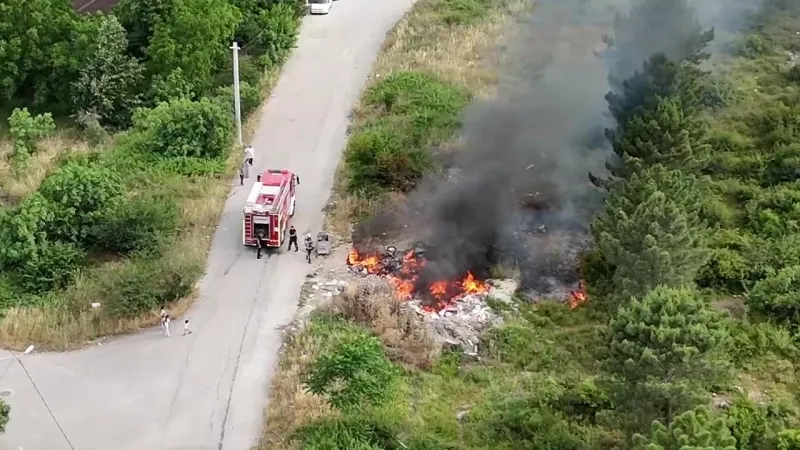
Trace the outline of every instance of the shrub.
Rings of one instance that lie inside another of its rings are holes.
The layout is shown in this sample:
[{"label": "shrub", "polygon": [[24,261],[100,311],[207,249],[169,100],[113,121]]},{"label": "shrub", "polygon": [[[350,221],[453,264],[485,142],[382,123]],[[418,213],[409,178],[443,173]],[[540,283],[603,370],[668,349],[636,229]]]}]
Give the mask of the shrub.
[{"label": "shrub", "polygon": [[154,102],[159,103],[183,98],[193,100],[196,98],[195,88],[192,82],[186,79],[181,68],[174,68],[167,76],[157,75],[153,78],[150,94]]},{"label": "shrub", "polygon": [[732,436],[736,438],[736,448],[740,450],[746,450],[758,448],[768,436],[769,428],[769,424],[766,410],[755,404],[745,396],[739,396],[736,397],[725,413],[727,425],[730,430]]},{"label": "shrub", "polygon": [[4,401],[0,399],[0,434],[4,433],[7,424],[9,420],[10,412],[10,406]]},{"label": "shrub", "polygon": [[350,410],[361,406],[382,404],[391,396],[397,372],[385,355],[378,340],[362,332],[346,338],[335,346],[331,352],[323,354],[312,364],[304,377],[304,383],[311,393],[324,396],[332,406],[344,410]]},{"label": "shrub", "polygon": [[376,194],[383,190],[406,192],[411,190],[422,175],[431,165],[429,156],[426,151],[411,144],[402,131],[389,124],[384,125],[374,125],[351,136],[346,153],[345,160],[349,170],[349,187],[350,191]]},{"label": "shrub", "polygon": [[383,190],[408,191],[432,164],[426,147],[438,144],[452,136],[459,124],[458,116],[469,100],[469,95],[464,89],[442,81],[430,75],[417,72],[399,72],[391,75],[369,88],[365,95],[365,110],[371,114],[371,118],[351,136],[345,157],[349,175],[349,189],[354,192],[377,193]]},{"label": "shrub", "polygon": [[668,427],[656,421],[653,425],[649,438],[638,434],[633,436],[634,450],[677,450],[693,448],[708,450],[736,450],[736,439],[732,437],[723,417],[713,417],[706,408],[699,407],[693,410],[687,411],[678,416]]},{"label": "shrub", "polygon": [[134,116],[134,129],[143,135],[140,144],[143,149],[158,155],[170,157],[192,157],[219,158],[227,154],[233,131],[232,116],[217,103],[205,98],[198,101],[193,101],[186,99],[175,99],[167,103],[161,103],[153,109],[140,109]]},{"label": "shrub", "polygon": [[157,262],[144,259],[136,259],[131,261],[121,270],[114,272],[103,280],[105,288],[108,311],[113,317],[135,317],[145,312],[153,310],[184,297],[192,291],[194,282],[193,275]]},{"label": "shrub", "polygon": [[44,241],[40,246],[37,253],[32,257],[25,260],[16,271],[15,276],[18,282],[27,292],[36,293],[43,293],[54,289],[66,287],[73,279],[79,268],[86,264],[86,254],[83,250],[71,243],[65,243]]},{"label": "shrub", "polygon": [[53,222],[55,216],[53,205],[38,193],[34,193],[28,197],[14,210],[7,210],[0,207],[0,230],[4,230],[0,235],[0,269],[7,270],[15,268],[25,261],[36,257],[42,242],[46,239],[46,230]]},{"label": "shrub", "polygon": [[14,153],[14,157],[20,159],[24,159],[36,152],[36,145],[38,141],[55,133],[55,124],[50,113],[46,113],[34,116],[31,115],[26,108],[18,109],[14,109],[8,120],[9,126],[9,132],[12,141]]},{"label": "shrub", "polygon": [[341,449],[356,450],[379,450],[400,449],[396,437],[397,433],[396,426],[365,415],[353,415],[342,418],[328,419],[306,425],[295,432],[294,439],[302,442],[305,450],[337,450]]},{"label": "shrub", "polygon": [[[260,106],[262,99],[261,92],[259,88],[246,82],[240,82],[241,115],[243,121]],[[233,86],[222,86],[217,89],[214,99],[219,102],[222,107],[230,111],[232,117],[235,113]]]},{"label": "shrub", "polygon": [[751,292],[747,303],[748,307],[755,311],[762,313],[780,322],[796,325],[800,324],[800,265],[795,265],[784,269],[755,284]]},{"label": "shrub", "polygon": [[174,229],[178,214],[178,208],[174,201],[164,198],[156,198],[152,196],[146,196],[119,202],[107,210],[106,213],[92,231],[96,243],[105,249],[124,254],[128,254],[138,251],[151,251],[160,247],[164,241]]},{"label": "shrub", "polygon": [[779,432],[776,440],[775,445],[776,450],[800,450],[800,429],[790,429]]},{"label": "shrub", "polygon": [[110,169],[94,164],[82,164],[73,162],[63,166],[45,179],[40,188],[41,195],[54,204],[56,209],[53,228],[47,231],[49,236],[74,242],[85,242],[92,228],[104,213],[107,207],[120,198],[124,190],[124,186],[118,173]]},{"label": "shrub", "polygon": [[480,21],[488,15],[490,0],[444,0],[437,4],[435,8],[439,13],[441,22],[449,26],[466,25],[472,24]]}]

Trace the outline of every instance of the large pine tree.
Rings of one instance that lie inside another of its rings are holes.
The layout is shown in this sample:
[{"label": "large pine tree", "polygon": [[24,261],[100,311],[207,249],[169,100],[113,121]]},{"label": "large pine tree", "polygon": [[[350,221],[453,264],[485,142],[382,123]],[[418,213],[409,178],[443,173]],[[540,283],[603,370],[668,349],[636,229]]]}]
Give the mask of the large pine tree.
[{"label": "large pine tree", "polygon": [[699,192],[694,179],[676,170],[669,170],[660,165],[656,165],[632,176],[630,180],[617,180],[605,204],[604,212],[599,215],[590,227],[599,251],[613,270],[612,281],[614,300],[623,300],[633,296],[642,296],[659,284],[675,287],[690,285],[708,257],[705,225],[698,216],[699,208],[697,201]]}]

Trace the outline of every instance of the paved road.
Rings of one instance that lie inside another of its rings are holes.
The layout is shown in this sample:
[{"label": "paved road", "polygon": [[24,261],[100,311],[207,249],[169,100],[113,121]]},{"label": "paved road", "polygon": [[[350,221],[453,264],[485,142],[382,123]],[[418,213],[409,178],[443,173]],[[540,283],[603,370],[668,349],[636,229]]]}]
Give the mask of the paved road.
[{"label": "paved road", "polygon": [[[254,252],[241,246],[241,209],[250,186],[242,187],[233,188],[214,238],[207,273],[201,284],[200,299],[190,312],[195,334],[181,338],[179,323],[174,323],[172,338],[162,337],[158,328],[100,346],[65,354],[34,354],[25,357],[25,365],[76,450],[249,449],[259,434],[266,391],[280,344],[279,326],[290,322],[307,269],[302,253],[287,252],[257,261]],[[411,6],[412,0],[338,0],[329,15],[306,18],[296,50],[264,110],[254,140],[257,169],[290,167],[300,175],[295,223],[299,230],[316,229],[323,223],[321,210],[328,197],[341,148],[344,144],[348,114],[387,32]],[[14,391],[7,399],[13,408],[10,424],[0,440],[0,450],[61,450],[70,448],[18,363],[2,361],[0,365],[0,388]]]}]

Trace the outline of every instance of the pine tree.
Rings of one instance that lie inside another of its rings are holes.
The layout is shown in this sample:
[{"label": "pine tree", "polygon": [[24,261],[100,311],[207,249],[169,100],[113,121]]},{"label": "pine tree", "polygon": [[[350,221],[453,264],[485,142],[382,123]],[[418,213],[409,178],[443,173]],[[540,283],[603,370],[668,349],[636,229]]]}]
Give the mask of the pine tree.
[{"label": "pine tree", "polygon": [[708,388],[727,379],[730,373],[726,350],[730,337],[719,312],[710,307],[690,289],[659,286],[641,299],[632,299],[628,305],[620,307],[610,322],[608,352],[603,363],[618,411],[632,430],[640,429],[655,419],[669,424],[674,416],[708,400]]},{"label": "pine tree", "polygon": [[621,137],[614,136],[613,149],[620,164],[616,165],[606,164],[612,176],[628,179],[635,173],[657,164],[673,169],[680,169],[691,172],[701,169],[707,156],[709,146],[704,143],[706,131],[703,125],[693,114],[685,112],[679,98],[662,98],[654,110],[645,111],[642,115],[634,116],[627,124],[625,133]]},{"label": "pine tree", "polygon": [[659,164],[632,176],[630,181],[617,179],[605,204],[604,212],[597,217],[591,227],[592,234],[599,250],[606,262],[613,268],[612,287],[616,299],[626,299],[632,296],[642,296],[658,285],[662,284],[670,287],[689,286],[708,257],[705,223],[699,219],[698,190],[694,179],[676,170],[668,170]]},{"label": "pine tree", "polygon": [[653,423],[650,438],[638,434],[633,437],[634,444],[633,450],[736,450],[736,439],[731,435],[723,417],[712,417],[707,408],[699,407],[693,410],[682,413],[667,427],[657,421]]}]

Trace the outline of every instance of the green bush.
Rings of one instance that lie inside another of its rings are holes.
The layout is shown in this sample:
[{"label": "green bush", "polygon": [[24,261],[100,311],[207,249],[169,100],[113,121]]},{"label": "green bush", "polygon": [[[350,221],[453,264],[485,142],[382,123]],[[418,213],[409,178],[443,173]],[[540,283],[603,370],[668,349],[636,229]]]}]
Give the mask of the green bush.
[{"label": "green bush", "polygon": [[760,312],[777,321],[790,324],[794,326],[800,325],[800,265],[796,265],[784,269],[755,284],[747,302],[748,307],[754,311]]},{"label": "green bush", "polygon": [[[258,87],[245,82],[240,82],[241,113],[243,121],[260,106],[262,99],[261,91]],[[233,90],[233,86],[222,86],[217,89],[214,99],[219,102],[222,107],[228,109],[233,117],[235,110]]]},{"label": "green bush", "polygon": [[380,124],[363,129],[351,136],[345,156],[345,160],[349,170],[349,189],[354,192],[371,193],[376,194],[384,190],[407,192],[413,188],[426,170],[432,165],[427,151],[413,145],[401,130],[389,124]]},{"label": "green bush", "polygon": [[27,259],[20,265],[15,274],[18,284],[30,293],[41,293],[60,288],[66,287],[73,279],[79,269],[86,264],[86,254],[82,249],[71,243],[65,243],[44,241],[40,246],[36,255]]},{"label": "green bush", "polygon": [[36,145],[39,140],[51,136],[55,131],[55,126],[51,113],[46,113],[34,116],[29,113],[27,108],[14,109],[8,120],[9,126],[9,133],[11,137],[15,159],[24,161],[27,157],[36,152]]},{"label": "green bush", "polygon": [[153,102],[157,103],[168,102],[177,99],[182,99],[195,100],[197,96],[196,89],[192,82],[185,77],[181,68],[175,68],[165,76],[160,74],[153,77],[152,85],[150,89],[150,96]]},{"label": "green bush", "polygon": [[9,420],[10,412],[10,406],[4,401],[0,399],[0,434],[4,433],[7,424]]},{"label": "green bush", "polygon": [[205,98],[198,101],[193,101],[186,99],[175,99],[167,103],[161,103],[153,109],[140,109],[134,115],[134,129],[143,136],[139,144],[143,150],[166,157],[192,157],[219,158],[225,156],[229,148],[233,132],[232,118],[226,109],[209,99]]},{"label": "green bush", "polygon": [[395,425],[378,420],[365,414],[349,415],[342,418],[327,419],[304,426],[295,432],[294,439],[303,443],[303,450],[388,450],[401,449],[396,437],[398,429]]},{"label": "green bush", "polygon": [[192,291],[195,280],[192,274],[155,261],[143,259],[136,259],[131,261],[120,270],[113,273],[102,280],[104,284],[104,290],[107,294],[106,301],[109,314],[116,317],[134,317],[173,302],[188,295]]},{"label": "green bush", "polygon": [[370,118],[351,136],[345,156],[349,177],[349,189],[354,192],[377,193],[386,190],[406,192],[412,189],[425,171],[431,168],[431,159],[427,148],[449,139],[459,126],[459,114],[469,101],[469,95],[464,89],[442,81],[430,75],[417,72],[397,72],[370,87],[365,94],[365,106]]},{"label": "green bush", "polygon": [[124,254],[128,254],[138,251],[151,251],[159,248],[174,229],[179,211],[177,205],[173,200],[151,196],[145,196],[119,202],[109,208],[92,231],[96,244],[105,249]]},{"label": "green bush", "polygon": [[449,26],[468,25],[479,22],[486,17],[489,11],[490,0],[443,0],[434,7],[439,14],[441,22]]},{"label": "green bush", "polygon": [[732,338],[731,355],[733,361],[737,367],[746,368],[751,362],[771,358],[786,358],[792,360],[800,357],[800,353],[795,345],[794,336],[785,328],[764,322],[751,323],[742,321],[732,321],[730,328]]},{"label": "green bush", "polygon": [[116,171],[94,164],[68,163],[46,178],[43,182],[39,190],[42,196],[54,204],[56,209],[54,224],[51,229],[47,230],[48,236],[73,242],[85,242],[91,230],[108,207],[119,199],[124,191],[124,186],[119,175]]},{"label": "green bush", "polygon": [[633,435],[633,450],[680,450],[693,448],[707,450],[736,450],[736,439],[732,436],[726,425],[724,418],[711,416],[707,408],[700,407],[680,414],[668,427],[658,422],[654,422],[649,438],[642,435]]},{"label": "green bush", "polygon": [[387,401],[393,393],[393,385],[397,377],[398,373],[384,353],[380,343],[377,339],[364,333],[359,333],[346,338],[335,346],[330,352],[322,354],[312,363],[304,377],[304,383],[311,393],[324,396],[332,406],[344,410],[349,410],[366,405],[378,405]]},{"label": "green bush", "polygon": [[758,406],[745,396],[740,395],[735,397],[733,402],[725,412],[727,426],[730,430],[731,434],[736,440],[736,448],[739,450],[747,450],[760,448],[765,442],[770,431],[770,426],[768,416],[766,409]]},{"label": "green bush", "polygon": [[775,444],[775,450],[800,450],[800,429],[790,429],[779,432]]}]

